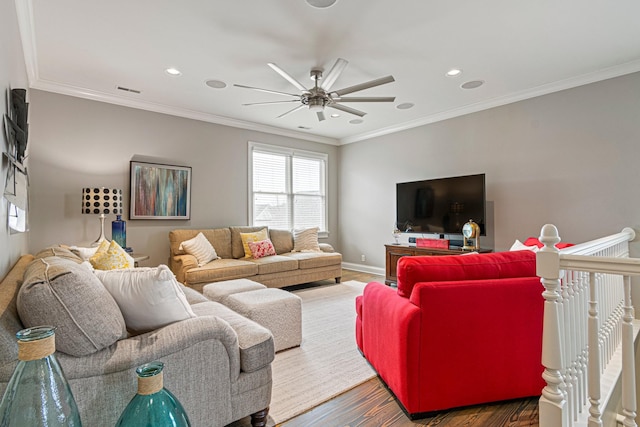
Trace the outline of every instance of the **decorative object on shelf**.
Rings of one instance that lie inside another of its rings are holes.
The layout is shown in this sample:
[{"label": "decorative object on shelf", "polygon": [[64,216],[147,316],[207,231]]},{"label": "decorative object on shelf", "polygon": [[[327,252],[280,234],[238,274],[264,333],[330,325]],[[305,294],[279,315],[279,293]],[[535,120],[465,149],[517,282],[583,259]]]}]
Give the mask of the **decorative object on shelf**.
[{"label": "decorative object on shelf", "polygon": [[83,188],[82,193],[82,214],[98,214],[101,224],[101,233],[98,239],[94,242],[94,246],[106,240],[104,232],[104,224],[105,216],[110,214],[121,215],[123,210],[122,197],[122,189],[117,189],[101,187],[97,188]]},{"label": "decorative object on shelf", "polygon": [[397,226],[397,222],[395,223],[394,224],[393,234],[395,241],[395,243],[398,244],[399,242],[399,238],[402,233],[398,228]]},{"label": "decorative object on shelf", "polygon": [[7,151],[3,153],[8,162],[3,196],[8,202],[9,209],[7,219],[9,229],[11,233],[28,231],[27,213],[28,209],[28,176],[26,164],[26,155],[28,136],[28,104],[26,100],[26,89],[11,89],[7,94],[8,113],[4,117],[5,134],[7,139]]},{"label": "decorative object on shelf", "polygon": [[18,357],[19,361],[5,391],[0,407],[0,425],[10,427],[29,426],[72,427],[81,426],[80,416],[76,403],[64,374],[54,354],[55,350],[55,337],[54,328],[50,326],[40,326],[19,331],[16,335],[18,342]]},{"label": "decorative object on shelf", "polygon": [[[476,250],[480,249],[480,226],[471,219],[466,223],[462,226],[462,231],[464,242],[463,249],[468,250]],[[472,238],[473,240],[473,244],[469,243]]]},{"label": "decorative object on shelf", "polygon": [[126,221],[122,220],[121,214],[116,214],[116,220],[112,220],[112,239],[116,241],[123,249],[127,250],[126,241]]},{"label": "decorative object on shelf", "polygon": [[129,219],[190,219],[191,167],[168,165],[130,161],[130,214]]},{"label": "decorative object on shelf", "polygon": [[116,427],[135,426],[174,427],[183,427],[190,426],[190,422],[184,409],[176,397],[163,386],[163,373],[164,363],[156,361],[141,366],[136,369],[138,377],[138,392],[129,403],[116,423]]}]

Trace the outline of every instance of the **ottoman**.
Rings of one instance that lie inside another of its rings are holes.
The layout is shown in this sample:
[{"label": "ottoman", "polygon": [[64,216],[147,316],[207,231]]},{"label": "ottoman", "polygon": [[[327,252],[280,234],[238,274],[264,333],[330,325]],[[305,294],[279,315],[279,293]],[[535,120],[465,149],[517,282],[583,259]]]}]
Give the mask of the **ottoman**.
[{"label": "ottoman", "polygon": [[203,288],[203,295],[210,300],[218,302],[226,305],[225,301],[227,297],[233,294],[257,290],[266,289],[266,286],[254,281],[247,279],[232,279],[234,280],[229,280],[207,284]]},{"label": "ottoman", "polygon": [[266,288],[252,291],[231,294],[225,298],[225,305],[240,314],[269,329],[273,333],[275,352],[301,345],[302,339],[302,303],[299,297],[289,292],[274,288]]}]

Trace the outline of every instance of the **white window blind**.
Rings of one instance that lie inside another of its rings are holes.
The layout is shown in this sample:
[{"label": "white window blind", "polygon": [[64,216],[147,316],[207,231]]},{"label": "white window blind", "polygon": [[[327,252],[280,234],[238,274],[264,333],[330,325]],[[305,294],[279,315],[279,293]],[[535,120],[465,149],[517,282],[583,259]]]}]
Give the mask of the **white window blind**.
[{"label": "white window blind", "polygon": [[251,174],[250,181],[250,209],[251,223],[256,226],[267,226],[271,228],[284,229],[319,227],[320,232],[327,232],[326,212],[326,178],[327,154],[300,151],[262,144],[250,143],[249,168]]}]

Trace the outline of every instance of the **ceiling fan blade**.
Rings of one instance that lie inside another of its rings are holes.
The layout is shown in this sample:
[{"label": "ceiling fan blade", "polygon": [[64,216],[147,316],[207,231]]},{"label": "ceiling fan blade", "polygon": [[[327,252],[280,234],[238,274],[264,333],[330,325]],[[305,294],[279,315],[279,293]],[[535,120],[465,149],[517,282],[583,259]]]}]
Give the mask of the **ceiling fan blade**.
[{"label": "ceiling fan blade", "polygon": [[294,102],[300,102],[299,98],[294,100],[279,101],[259,102],[253,103],[249,103],[241,104],[244,106],[265,105],[278,104],[280,104]]},{"label": "ceiling fan blade", "polygon": [[332,99],[336,102],[394,102],[396,97],[339,97]]},{"label": "ceiling fan blade", "polygon": [[274,63],[267,63],[270,67],[302,92],[308,92],[308,89],[306,88],[299,82],[293,77]]},{"label": "ceiling fan blade", "polygon": [[277,94],[281,95],[298,97],[301,95],[297,94],[294,94],[277,91],[248,86],[238,84],[234,84],[234,86],[242,88],[250,89],[263,92]]},{"label": "ceiling fan blade", "polygon": [[349,87],[336,91],[330,93],[335,95],[340,96],[370,88],[389,83],[396,81],[392,76],[387,76],[381,78]]},{"label": "ceiling fan blade", "polygon": [[301,104],[293,109],[286,112],[276,117],[277,118],[281,118],[294,112],[306,107],[306,105]]},{"label": "ceiling fan blade", "polygon": [[319,121],[324,121],[326,119],[324,114],[321,110],[320,112],[317,112],[317,116]]},{"label": "ceiling fan blade", "polygon": [[327,107],[333,108],[342,111],[361,117],[365,116],[367,113],[342,105],[334,103],[332,104],[328,104]]},{"label": "ceiling fan blade", "polygon": [[327,92],[339,77],[349,62],[341,58],[338,58],[333,66],[329,72],[323,77],[322,84],[319,86]]}]

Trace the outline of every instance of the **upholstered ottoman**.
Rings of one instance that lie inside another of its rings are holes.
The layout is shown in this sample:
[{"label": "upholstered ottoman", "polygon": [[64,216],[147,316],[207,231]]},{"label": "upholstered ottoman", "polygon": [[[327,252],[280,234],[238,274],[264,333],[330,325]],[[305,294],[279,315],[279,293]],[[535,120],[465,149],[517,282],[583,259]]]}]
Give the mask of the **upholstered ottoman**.
[{"label": "upholstered ottoman", "polygon": [[225,298],[225,305],[240,314],[267,328],[272,332],[274,338],[275,352],[300,345],[302,340],[302,303],[299,297],[289,292],[274,288],[266,288],[252,291],[231,294]]},{"label": "upholstered ottoman", "polygon": [[242,278],[211,283],[204,286],[203,289],[203,295],[210,300],[226,305],[225,301],[227,297],[233,294],[258,290],[266,289],[266,286],[251,280]]}]

